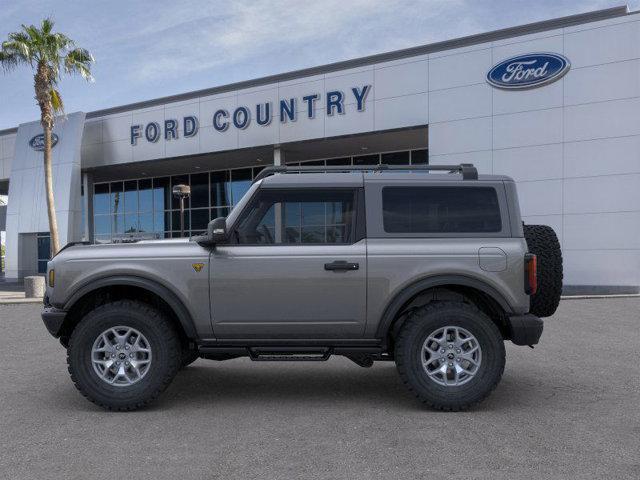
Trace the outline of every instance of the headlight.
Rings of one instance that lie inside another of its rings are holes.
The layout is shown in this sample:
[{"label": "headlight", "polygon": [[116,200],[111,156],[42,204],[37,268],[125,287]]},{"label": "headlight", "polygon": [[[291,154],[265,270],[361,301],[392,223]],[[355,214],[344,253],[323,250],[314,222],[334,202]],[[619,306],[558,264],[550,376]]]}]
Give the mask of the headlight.
[{"label": "headlight", "polygon": [[54,269],[50,269],[49,272],[48,279],[49,287],[53,288],[54,287],[55,279],[55,271]]}]

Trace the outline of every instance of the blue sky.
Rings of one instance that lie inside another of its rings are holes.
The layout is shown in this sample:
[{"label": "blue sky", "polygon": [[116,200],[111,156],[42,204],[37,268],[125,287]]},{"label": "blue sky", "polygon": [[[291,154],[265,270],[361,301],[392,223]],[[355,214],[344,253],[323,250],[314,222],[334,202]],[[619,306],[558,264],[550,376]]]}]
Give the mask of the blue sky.
[{"label": "blue sky", "polygon": [[[59,1],[0,0],[0,39],[5,40],[9,32],[18,30],[22,23],[35,23],[48,14],[54,18],[58,30],[64,32],[93,53],[96,59],[94,70],[95,82],[89,85],[78,79],[65,78],[60,86],[67,112],[94,110],[293,70],[561,16],[620,5],[620,1],[597,0],[315,0],[311,2],[290,0],[210,1]],[[33,98],[32,75],[28,69],[19,69],[6,74],[0,71],[0,129],[16,126],[23,122],[37,120],[39,114]],[[632,10],[640,7],[640,0],[627,2]]]}]

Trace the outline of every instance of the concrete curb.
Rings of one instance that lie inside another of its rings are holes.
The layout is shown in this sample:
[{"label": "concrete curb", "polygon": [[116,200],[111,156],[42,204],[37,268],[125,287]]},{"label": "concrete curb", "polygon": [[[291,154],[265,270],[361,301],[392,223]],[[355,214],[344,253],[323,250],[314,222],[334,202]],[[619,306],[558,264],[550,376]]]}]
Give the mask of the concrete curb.
[{"label": "concrete curb", "polygon": [[605,299],[628,298],[640,298],[640,294],[615,294],[605,295],[577,295],[561,296],[561,300],[570,300],[591,299]]},{"label": "concrete curb", "polygon": [[23,304],[31,304],[36,303],[43,304],[43,298],[0,298],[0,305]]}]

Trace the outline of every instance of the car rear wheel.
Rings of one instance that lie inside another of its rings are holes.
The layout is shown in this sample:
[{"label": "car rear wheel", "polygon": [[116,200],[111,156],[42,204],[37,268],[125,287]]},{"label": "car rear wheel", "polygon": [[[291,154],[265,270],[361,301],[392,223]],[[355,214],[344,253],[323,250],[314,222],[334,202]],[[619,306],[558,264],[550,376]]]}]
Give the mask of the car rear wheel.
[{"label": "car rear wheel", "polygon": [[436,409],[453,411],[464,410],[486,398],[496,387],[504,371],[505,359],[504,342],[499,330],[489,317],[471,305],[460,302],[434,302],[414,311],[402,326],[396,341],[395,357],[398,370],[403,381],[422,403]]},{"label": "car rear wheel", "polygon": [[141,302],[123,300],[102,305],[87,314],[73,331],[67,352],[68,367],[73,381],[82,394],[91,401],[108,410],[134,410],[150,404],[170,383],[182,364],[182,350],[178,336],[171,322],[160,312]]}]

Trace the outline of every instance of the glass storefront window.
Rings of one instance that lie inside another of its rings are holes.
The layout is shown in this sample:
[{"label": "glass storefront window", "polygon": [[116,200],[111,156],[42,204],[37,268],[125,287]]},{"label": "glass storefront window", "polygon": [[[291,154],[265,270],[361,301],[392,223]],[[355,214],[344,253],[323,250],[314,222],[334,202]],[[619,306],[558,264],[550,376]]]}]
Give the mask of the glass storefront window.
[{"label": "glass storefront window", "polygon": [[[180,224],[179,201],[173,198],[171,187],[178,184],[191,185],[191,197],[185,201],[185,236],[194,235],[204,232],[210,220],[228,215],[231,209],[244,195],[250,187],[252,180],[265,167],[261,166],[227,170],[131,180],[95,184],[93,200],[94,220],[94,242],[99,243],[130,241],[141,238],[176,238],[180,236]],[[291,227],[286,230],[296,235],[297,241],[316,241],[322,237],[322,241],[343,241],[345,233],[340,215],[342,211],[330,202],[300,204],[291,202],[283,206],[285,223]],[[382,162],[397,165],[428,164],[428,149],[364,155],[297,162],[289,165],[370,165]]]},{"label": "glass storefront window", "polygon": [[236,204],[241,199],[251,186],[252,176],[252,169],[248,168],[249,169],[239,169],[231,171],[231,198],[232,204]]},{"label": "glass storefront window", "polygon": [[422,150],[413,150],[411,153],[411,164],[414,165],[424,165],[428,164],[428,150],[424,149]]},{"label": "glass storefront window", "polygon": [[219,207],[231,205],[230,184],[230,175],[229,171],[222,171],[218,172],[211,172],[211,206]]},{"label": "glass storefront window", "polygon": [[409,165],[409,151],[403,151],[401,152],[382,153],[381,158],[381,163],[389,165]]},{"label": "glass storefront window", "polygon": [[153,209],[155,212],[171,209],[171,196],[170,181],[169,177],[153,178]]},{"label": "glass storefront window", "polygon": [[380,163],[380,158],[379,154],[376,154],[372,155],[368,155],[358,156],[353,158],[353,164],[356,165],[376,165]]},{"label": "glass storefront window", "polygon": [[152,179],[144,179],[138,181],[138,198],[139,204],[138,211],[142,213],[146,212],[153,213],[153,198]]},{"label": "glass storefront window", "polygon": [[123,200],[123,182],[113,182],[110,184],[111,198],[111,214],[117,214],[122,213],[124,209]]},{"label": "glass storefront window", "polygon": [[124,213],[137,213],[138,209],[138,182],[135,180],[131,181],[124,181]]},{"label": "glass storefront window", "polygon": [[190,176],[191,184],[191,208],[199,208],[203,207],[205,208],[209,207],[209,173],[203,173],[201,174],[193,174]]},{"label": "glass storefront window", "polygon": [[94,214],[110,214],[109,185],[107,182],[102,184],[96,184],[94,188],[93,207]]}]

